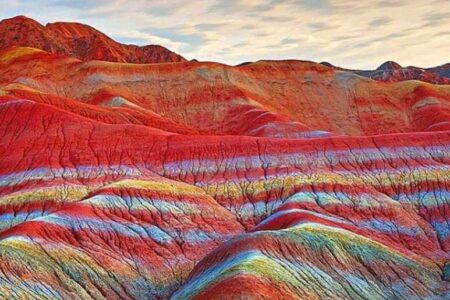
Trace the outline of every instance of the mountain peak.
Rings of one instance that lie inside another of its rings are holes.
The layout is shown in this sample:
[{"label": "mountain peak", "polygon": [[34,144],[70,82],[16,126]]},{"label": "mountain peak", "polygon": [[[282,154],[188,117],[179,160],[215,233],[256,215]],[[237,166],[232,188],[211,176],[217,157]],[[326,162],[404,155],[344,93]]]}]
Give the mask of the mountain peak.
[{"label": "mountain peak", "polygon": [[153,63],[176,62],[187,61],[183,57],[161,46],[153,45],[144,46],[128,45],[122,44],[113,40],[103,33],[92,27],[81,23],[71,22],[61,22],[49,23],[45,26],[34,20],[25,16],[20,15],[9,19],[6,19],[0,22],[0,50],[16,46],[37,48],[52,53],[74,57],[84,61],[89,60],[101,60],[115,62],[138,63]]},{"label": "mountain peak", "polygon": [[328,67],[332,68],[336,67],[334,65],[326,61],[322,61],[321,63],[320,61],[320,64]]},{"label": "mountain peak", "polygon": [[401,65],[393,61],[386,61],[377,68],[377,70],[397,70],[402,68]]},{"label": "mountain peak", "polygon": [[96,29],[88,25],[80,23],[74,22],[55,22],[53,23],[47,23],[45,27],[53,32],[60,34],[69,38],[74,37],[82,37],[94,35],[101,35],[106,37],[107,36]]},{"label": "mountain peak", "polygon": [[39,23],[33,19],[23,15],[18,15],[16,16],[2,20],[1,22],[14,22],[19,23],[28,22]]},{"label": "mountain peak", "polygon": [[44,26],[35,20],[22,15],[21,15],[16,16],[11,18],[0,20],[0,27],[3,33],[4,29],[8,29],[13,33],[22,33],[17,30],[19,30],[25,28],[31,29],[31,28],[43,30]]}]

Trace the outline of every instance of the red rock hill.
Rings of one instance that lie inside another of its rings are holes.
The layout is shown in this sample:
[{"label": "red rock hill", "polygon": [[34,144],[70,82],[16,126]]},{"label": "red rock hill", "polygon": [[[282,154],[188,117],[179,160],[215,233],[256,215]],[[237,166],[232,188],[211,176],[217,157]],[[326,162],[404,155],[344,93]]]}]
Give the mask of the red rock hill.
[{"label": "red rock hill", "polygon": [[101,60],[114,62],[145,63],[177,62],[186,61],[183,57],[159,45],[149,45],[145,46],[127,45],[116,42],[104,34],[93,28],[85,24],[64,22],[50,23],[44,26],[32,19],[22,16],[18,16],[0,21],[0,49],[5,49],[14,46],[24,46],[38,48],[53,53],[74,57],[83,60]]},{"label": "red rock hill", "polygon": [[[63,55],[68,50],[72,56],[137,61],[150,58],[113,41],[86,25],[61,23],[44,26],[23,17],[2,22],[1,44],[10,48],[0,51],[0,299],[450,299],[450,85],[404,79],[400,76],[378,81],[338,68],[305,61],[261,61],[235,66],[209,62],[142,64],[83,60]],[[390,62],[378,70],[388,75],[402,68]],[[6,42],[27,43],[50,51],[27,47],[12,47]],[[448,64],[432,70],[447,77]]]}]

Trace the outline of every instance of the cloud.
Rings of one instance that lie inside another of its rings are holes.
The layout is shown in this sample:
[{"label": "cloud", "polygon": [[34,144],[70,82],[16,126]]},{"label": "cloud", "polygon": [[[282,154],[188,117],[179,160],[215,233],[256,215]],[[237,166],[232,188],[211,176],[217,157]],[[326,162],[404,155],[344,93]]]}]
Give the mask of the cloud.
[{"label": "cloud", "polygon": [[302,1],[295,1],[295,3],[299,5],[303,8],[305,8],[313,10],[323,10],[332,8],[334,6],[329,2],[331,1],[323,0],[304,0]]},{"label": "cloud", "polygon": [[406,0],[384,0],[382,1],[378,1],[377,6],[381,8],[397,7],[401,7],[406,5],[410,2]]},{"label": "cloud", "polygon": [[5,18],[20,14],[29,15],[42,23],[58,21],[74,21],[86,23],[125,43],[146,44],[160,44],[180,53],[188,59],[211,60],[234,64],[262,59],[275,59],[294,58],[316,61],[328,61],[334,64],[352,68],[373,68],[387,60],[394,60],[403,65],[438,65],[446,62],[449,51],[448,36],[450,1],[438,1],[433,4],[426,0],[366,0],[207,0],[186,1],[182,0],[158,1],[136,0],[132,1],[118,0],[44,0],[40,1],[12,0],[1,4],[0,17]]},{"label": "cloud", "polygon": [[82,1],[62,0],[49,0],[48,3],[49,6],[59,6],[67,8],[84,9],[90,9],[110,3],[112,1],[104,0],[88,0]]},{"label": "cloud", "polygon": [[114,38],[128,44],[157,44],[164,45],[169,48],[174,49],[181,49],[187,46],[186,43],[181,42],[162,37],[155,35],[153,35],[139,31],[124,31],[119,34],[111,36]]},{"label": "cloud", "polygon": [[152,28],[147,28],[140,31],[151,35],[156,36],[170,40],[175,41],[189,45],[193,47],[195,46],[199,47],[207,42],[209,39],[206,34],[202,33],[201,31],[195,32],[183,31],[183,29],[179,27],[165,28],[158,28],[150,27]]},{"label": "cloud", "polygon": [[438,37],[445,36],[450,36],[450,30],[446,30],[448,31],[440,31],[435,33],[434,36]]},{"label": "cloud", "polygon": [[425,23],[424,26],[429,27],[438,27],[442,25],[448,25],[450,22],[450,12],[436,12],[424,16]]},{"label": "cloud", "polygon": [[384,25],[388,24],[392,22],[392,19],[389,17],[384,16],[384,17],[377,18],[369,22],[369,26],[371,27],[375,27]]},{"label": "cloud", "polygon": [[226,23],[222,22],[223,23],[200,23],[195,25],[196,30],[201,31],[199,32],[204,32],[220,30],[226,26]]},{"label": "cloud", "polygon": [[308,23],[307,26],[312,29],[313,32],[318,32],[334,28],[339,27],[339,25],[332,24],[323,22],[310,22],[312,23]]},{"label": "cloud", "polygon": [[263,22],[272,23],[287,23],[295,19],[295,17],[293,16],[263,16],[259,19]]},{"label": "cloud", "polygon": [[286,38],[282,40],[281,39],[281,44],[285,45],[296,44],[300,42],[302,40],[300,39],[294,39],[290,38]]}]

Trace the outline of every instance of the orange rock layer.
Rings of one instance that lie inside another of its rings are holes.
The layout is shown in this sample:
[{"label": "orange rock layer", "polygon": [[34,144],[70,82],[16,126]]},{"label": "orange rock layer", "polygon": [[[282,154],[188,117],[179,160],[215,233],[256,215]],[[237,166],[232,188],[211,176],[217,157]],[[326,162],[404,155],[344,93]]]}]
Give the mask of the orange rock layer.
[{"label": "orange rock layer", "polygon": [[[312,62],[294,61],[262,61],[234,67],[216,63],[180,62],[157,64],[135,64],[99,61],[86,61],[29,47],[13,47],[0,51],[0,298],[93,299],[447,299],[450,295],[450,86],[416,81],[382,82]],[[90,34],[79,28],[65,27],[59,31],[66,37]]]}]

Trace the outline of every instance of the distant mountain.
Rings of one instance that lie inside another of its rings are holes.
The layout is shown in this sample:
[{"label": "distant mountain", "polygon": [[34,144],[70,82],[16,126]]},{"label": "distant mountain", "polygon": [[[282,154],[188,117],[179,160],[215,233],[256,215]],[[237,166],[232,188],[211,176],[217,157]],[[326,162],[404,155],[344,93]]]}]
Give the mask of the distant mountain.
[{"label": "distant mountain", "polygon": [[83,60],[101,60],[113,62],[142,63],[152,63],[175,62],[187,61],[183,57],[159,45],[149,45],[145,46],[127,45],[119,43],[115,41],[99,31],[90,26],[78,23],[59,22],[55,23],[50,23],[44,26],[32,19],[22,16],[18,16],[0,21],[0,50],[16,46],[23,46],[41,49],[51,53],[60,54],[77,58]]},{"label": "distant mountain", "polygon": [[412,66],[404,67],[393,61],[387,61],[379,66],[376,70],[357,70],[347,69],[335,66],[328,62],[322,62],[321,64],[335,69],[354,72],[359,75],[367,77],[375,80],[389,82],[395,82],[407,80],[418,80],[435,84],[450,84],[450,62],[441,66],[430,68],[421,68]]},{"label": "distant mountain", "polygon": [[397,70],[402,68],[401,65],[393,61],[387,61],[381,65],[375,70],[380,71],[388,71]]}]

